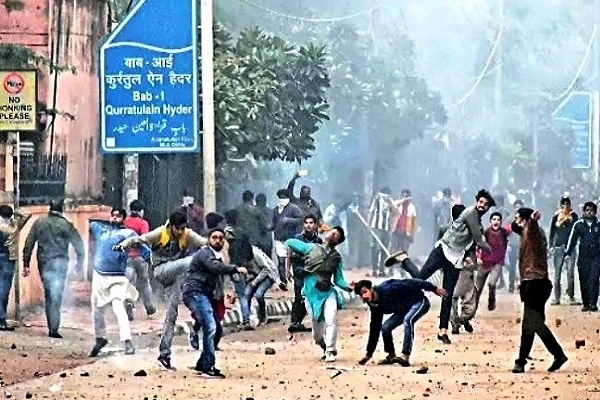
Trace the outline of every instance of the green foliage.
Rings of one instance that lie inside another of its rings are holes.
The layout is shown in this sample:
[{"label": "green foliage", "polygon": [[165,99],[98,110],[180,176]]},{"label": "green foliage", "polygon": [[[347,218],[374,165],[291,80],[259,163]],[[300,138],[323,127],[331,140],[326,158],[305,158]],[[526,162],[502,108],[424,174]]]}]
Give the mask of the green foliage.
[{"label": "green foliage", "polygon": [[326,47],[312,44],[301,46],[292,45],[279,37],[267,34],[258,27],[249,28],[242,31],[236,41],[220,24],[215,26],[215,119],[217,138],[217,157],[220,162],[247,157],[257,160],[281,160],[291,162],[300,162],[310,157],[315,149],[313,136],[323,121],[328,119],[326,93],[329,83]]},{"label": "green foliage", "polygon": [[56,64],[49,59],[38,55],[28,48],[24,46],[12,44],[0,44],[0,69],[17,69],[38,68],[44,66],[49,68],[50,73],[70,71],[72,73],[76,73],[76,68],[73,66],[65,66]]}]

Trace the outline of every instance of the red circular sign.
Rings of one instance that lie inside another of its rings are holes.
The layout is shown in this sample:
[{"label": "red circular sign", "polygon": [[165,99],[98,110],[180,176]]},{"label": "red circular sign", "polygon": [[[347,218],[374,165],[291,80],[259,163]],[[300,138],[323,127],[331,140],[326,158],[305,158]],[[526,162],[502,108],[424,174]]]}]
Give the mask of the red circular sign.
[{"label": "red circular sign", "polygon": [[13,72],[6,75],[3,81],[3,87],[6,92],[10,95],[16,95],[20,93],[24,89],[25,85],[25,81],[23,77],[19,74]]}]

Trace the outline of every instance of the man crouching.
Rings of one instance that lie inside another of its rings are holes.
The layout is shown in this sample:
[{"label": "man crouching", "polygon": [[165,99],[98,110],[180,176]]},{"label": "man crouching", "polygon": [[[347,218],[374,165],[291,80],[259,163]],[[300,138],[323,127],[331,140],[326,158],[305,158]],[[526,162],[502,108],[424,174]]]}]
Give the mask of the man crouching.
[{"label": "man crouching", "polygon": [[[384,350],[388,355],[378,364],[392,364],[396,363],[406,367],[410,365],[409,360],[414,339],[414,326],[417,320],[427,313],[430,307],[429,301],[423,291],[430,291],[439,296],[445,296],[446,292],[443,288],[437,287],[429,282],[418,279],[406,279],[402,280],[392,279],[386,281],[379,285],[374,287],[370,280],[361,280],[354,285],[354,292],[361,297],[364,303],[368,304],[371,314],[370,329],[366,355],[359,361],[359,365],[364,365],[371,359],[376,348],[380,333],[383,338]],[[397,358],[393,341],[392,331],[403,323],[404,333],[402,355]],[[382,318],[386,314],[392,314],[384,323]]]}]

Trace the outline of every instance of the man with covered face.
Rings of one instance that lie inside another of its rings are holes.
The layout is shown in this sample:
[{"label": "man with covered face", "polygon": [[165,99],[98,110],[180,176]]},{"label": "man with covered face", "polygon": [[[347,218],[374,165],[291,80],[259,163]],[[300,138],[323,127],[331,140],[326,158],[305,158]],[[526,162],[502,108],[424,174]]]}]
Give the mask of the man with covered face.
[{"label": "man with covered face", "polygon": [[289,194],[291,202],[297,205],[302,210],[303,216],[311,214],[317,218],[317,226],[319,227],[323,221],[323,218],[319,203],[311,196],[311,189],[309,186],[303,185],[300,190],[299,197],[294,197],[294,189],[296,180],[302,176],[297,171],[290,181],[288,185],[287,190]]},{"label": "man with covered face", "polygon": [[516,373],[523,373],[532,348],[535,335],[538,335],[547,349],[554,357],[554,361],[548,369],[549,372],[557,371],[568,359],[560,345],[545,322],[545,305],[550,297],[552,290],[552,284],[548,277],[547,247],[548,243],[543,229],[539,225],[540,213],[530,208],[523,207],[518,210],[514,220],[511,225],[513,233],[521,236],[521,243],[519,253],[520,297],[524,307],[522,322],[519,355],[511,372]]}]

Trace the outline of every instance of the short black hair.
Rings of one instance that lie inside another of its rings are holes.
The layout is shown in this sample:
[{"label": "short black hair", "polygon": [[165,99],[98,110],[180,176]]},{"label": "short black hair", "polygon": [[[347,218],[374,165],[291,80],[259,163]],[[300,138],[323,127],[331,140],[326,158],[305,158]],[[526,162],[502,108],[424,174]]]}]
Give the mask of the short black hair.
[{"label": "short black hair", "polygon": [[0,205],[0,217],[7,219],[9,219],[13,216],[14,212],[12,207],[9,205]]},{"label": "short black hair", "polygon": [[144,210],[145,208],[145,206],[142,201],[138,200],[134,200],[130,203],[129,207],[132,212],[140,212]]},{"label": "short black hair", "polygon": [[523,201],[520,199],[516,199],[513,204],[513,206],[519,205],[522,206],[524,205]]},{"label": "short black hair", "polygon": [[499,217],[502,222],[503,218],[503,217],[501,213],[497,211],[495,211],[490,214],[490,219],[489,217],[490,221],[491,221],[493,217]]},{"label": "short black hair", "polygon": [[177,227],[188,224],[187,223],[187,215],[181,211],[174,211],[169,217],[169,225]]},{"label": "short black hair", "polygon": [[307,219],[312,219],[315,224],[317,221],[317,219],[315,215],[311,213],[308,214],[303,217],[303,222],[306,222]]},{"label": "short black hair", "polygon": [[356,295],[360,295],[363,287],[369,290],[373,287],[372,281],[368,280],[361,280],[357,282],[356,282],[353,290]]},{"label": "short black hair", "polygon": [[560,205],[567,204],[571,205],[572,203],[571,204],[571,200],[570,198],[565,196],[561,198],[559,203]]},{"label": "short black hair", "polygon": [[249,190],[245,190],[242,195],[242,198],[243,202],[248,202],[253,200],[254,198],[254,194],[253,192]]},{"label": "short black hair", "polygon": [[330,229],[335,230],[337,230],[339,234],[339,238],[338,245],[344,242],[346,238],[344,229],[340,226],[335,226]]},{"label": "short black hair", "polygon": [[207,229],[212,230],[213,228],[217,228],[225,218],[223,215],[215,212],[210,212],[206,214],[205,219]]},{"label": "short black hair", "polygon": [[111,215],[116,212],[118,212],[121,217],[125,218],[127,215],[126,210],[117,207],[113,207],[111,211]]},{"label": "short black hair", "polygon": [[51,200],[50,205],[50,211],[52,211],[62,213],[64,210],[64,199],[62,198],[57,199]]},{"label": "short black hair", "polygon": [[230,209],[226,211],[225,210],[224,216],[227,223],[227,224],[232,225],[236,225],[238,220],[239,215],[239,211],[236,209]]},{"label": "short black hair", "polygon": [[533,209],[525,207],[522,207],[516,212],[523,220],[528,221],[530,220],[534,211]]},{"label": "short black hair", "polygon": [[466,206],[462,204],[456,204],[452,206],[451,211],[452,220],[456,220],[460,215],[466,208]]},{"label": "short black hair", "polygon": [[263,193],[258,193],[255,198],[257,205],[266,205],[267,203],[267,199],[265,194]]},{"label": "short black hair", "polygon": [[289,193],[287,189],[279,189],[276,194],[279,199],[283,199],[288,198],[289,200],[290,196]]},{"label": "short black hair", "polygon": [[476,202],[477,200],[478,202],[480,198],[485,198],[488,202],[488,207],[492,207],[496,206],[496,203],[493,197],[490,192],[485,189],[480,189],[477,193],[475,197]]},{"label": "short black hair", "polygon": [[447,187],[442,190],[442,194],[445,196],[449,196],[448,197],[452,195],[452,189],[448,187]]},{"label": "short black hair", "polygon": [[592,208],[595,213],[597,212],[597,206],[594,202],[590,201],[586,202],[585,202],[583,206],[583,210],[585,210],[587,208]]},{"label": "short black hair", "polygon": [[406,188],[404,188],[403,190],[402,188],[401,194],[405,194],[410,197],[411,195],[412,197],[412,194],[410,190]]}]

